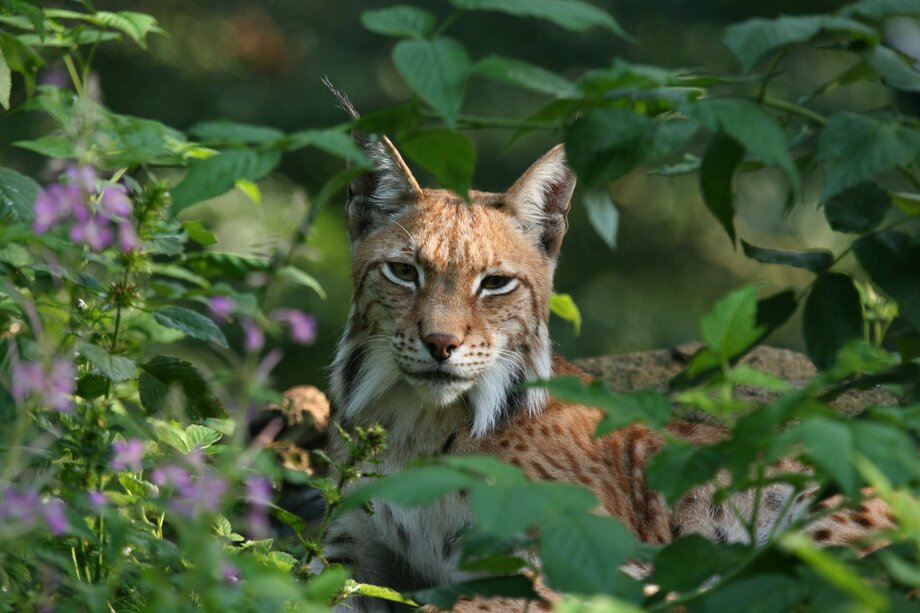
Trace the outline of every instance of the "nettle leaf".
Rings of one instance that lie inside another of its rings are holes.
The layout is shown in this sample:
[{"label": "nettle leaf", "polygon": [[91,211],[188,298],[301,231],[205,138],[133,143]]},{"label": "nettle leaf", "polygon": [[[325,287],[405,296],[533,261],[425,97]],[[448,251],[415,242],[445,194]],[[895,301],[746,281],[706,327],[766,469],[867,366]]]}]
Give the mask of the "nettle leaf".
[{"label": "nettle leaf", "polygon": [[788,150],[788,143],[785,133],[779,123],[760,106],[747,100],[727,98],[705,98],[695,103],[686,105],[683,110],[687,115],[713,131],[723,133],[741,144],[749,156],[768,165],[774,165],[784,170],[796,191],[800,188],[801,181],[794,162]]},{"label": "nettle leaf", "polygon": [[693,487],[711,479],[726,462],[725,453],[717,446],[699,446],[672,439],[668,445],[654,455],[646,469],[646,475],[649,487],[661,493],[669,504],[673,504],[679,497]]},{"label": "nettle leaf", "polygon": [[410,87],[429,103],[442,115],[450,128],[455,128],[460,109],[467,80],[471,71],[471,64],[465,48],[454,40],[442,36],[431,40],[405,40],[398,43],[393,50],[393,61],[397,70]]},{"label": "nettle leaf", "polygon": [[382,499],[406,506],[415,506],[428,504],[447,494],[471,487],[479,482],[478,477],[444,466],[425,466],[407,470],[378,479],[353,491],[344,498],[341,504],[342,511],[355,508],[372,499]]},{"label": "nettle leaf", "polygon": [[589,186],[594,186],[615,180],[636,168],[644,161],[653,140],[654,122],[646,116],[624,109],[601,109],[586,114],[575,121],[567,131],[565,141],[568,161],[576,172],[580,181]]},{"label": "nettle leaf", "polygon": [[635,537],[618,521],[610,517],[581,513],[566,516],[560,515],[542,522],[539,529],[539,548],[542,567],[550,587],[559,591],[584,594],[609,593],[615,588],[619,567],[636,549]]},{"label": "nettle leaf", "polygon": [[737,580],[722,587],[707,596],[698,610],[703,613],[721,613],[727,611],[747,611],[759,613],[782,613],[796,609],[795,605],[803,599],[807,593],[792,577],[780,574],[759,574],[755,576]]},{"label": "nettle leaf", "polygon": [[313,147],[351,162],[357,166],[364,167],[371,167],[371,162],[349,134],[338,130],[322,130],[313,129],[295,132],[288,136],[288,150],[294,150],[304,147]]},{"label": "nettle leaf", "polygon": [[194,252],[187,254],[186,265],[189,269],[205,277],[226,277],[236,280],[244,280],[250,273],[270,270],[271,262],[269,258],[258,256],[243,256],[234,254],[207,251],[203,252]]},{"label": "nettle leaf", "polygon": [[73,140],[63,136],[53,135],[46,135],[33,140],[28,140],[16,141],[14,145],[40,154],[41,155],[52,158],[66,159],[76,157],[76,150]]},{"label": "nettle leaf", "polygon": [[381,9],[364,11],[360,17],[361,23],[366,29],[379,34],[402,37],[421,38],[428,36],[433,31],[436,24],[436,18],[428,12],[416,7],[404,5],[395,5]]},{"label": "nettle leaf", "polygon": [[257,144],[272,141],[283,137],[284,133],[276,128],[239,123],[227,120],[210,121],[200,122],[194,125],[189,129],[189,133],[196,138],[210,144]]},{"label": "nettle leaf", "polygon": [[551,294],[549,307],[551,312],[562,319],[573,324],[575,334],[579,336],[581,327],[582,317],[579,308],[572,297],[568,294],[554,293]]},{"label": "nettle leaf", "polygon": [[778,437],[773,443],[772,457],[787,457],[789,453],[798,448],[803,449],[815,465],[825,471],[841,488],[848,496],[858,493],[858,477],[853,463],[854,441],[852,433],[846,424],[836,420],[822,417],[813,417],[806,419]]},{"label": "nettle leaf", "polygon": [[920,6],[913,0],[862,0],[841,8],[839,13],[843,15],[854,16],[860,16],[877,19],[883,19],[888,17],[901,15],[905,16],[920,15]]},{"label": "nettle leaf", "polygon": [[912,92],[920,92],[920,73],[913,66],[914,60],[908,56],[879,43],[863,53],[865,60],[876,72],[886,86],[898,90]]},{"label": "nettle leaf", "polygon": [[440,610],[449,611],[453,610],[454,606],[461,598],[474,596],[489,597],[519,598],[529,600],[539,600],[540,596],[536,592],[530,579],[522,575],[501,576],[475,579],[458,584],[436,587],[414,592],[410,595],[418,602],[436,606]]},{"label": "nettle leaf", "polygon": [[0,49],[0,106],[7,110],[10,108],[10,100],[12,83],[11,78],[11,72],[10,67],[6,60],[2,49]]},{"label": "nettle leaf", "polygon": [[181,224],[183,230],[191,240],[203,246],[212,246],[219,243],[214,233],[209,230],[199,221],[188,221]]},{"label": "nettle leaf", "polygon": [[859,261],[874,283],[897,302],[900,315],[910,323],[916,330],[920,330],[920,256],[920,242],[906,234],[890,230],[865,235],[854,243],[854,250]]},{"label": "nettle leaf", "polygon": [[906,215],[911,216],[920,216],[920,194],[904,192],[892,192],[890,196],[895,205]]},{"label": "nettle leaf", "polygon": [[246,149],[225,151],[192,165],[183,179],[171,192],[173,205],[172,210],[173,215],[198,202],[218,196],[234,188],[237,179],[258,180],[269,174],[279,164],[281,153],[275,150],[257,151]]},{"label": "nettle leaf", "polygon": [[869,182],[864,182],[837,194],[824,204],[825,214],[832,229],[839,232],[862,233],[866,232],[877,226],[884,218],[891,206],[891,198],[886,190],[875,183]]},{"label": "nettle leaf", "polygon": [[920,155],[920,131],[904,125],[896,119],[887,118],[850,112],[841,112],[833,115],[821,132],[818,142],[816,160],[825,164],[825,182],[821,197],[823,202],[847,189],[872,178],[877,174],[898,164],[909,162]]},{"label": "nettle leaf", "polygon": [[222,436],[220,432],[212,428],[196,424],[192,424],[185,428],[185,434],[188,441],[192,448],[196,448],[205,449],[220,440]]},{"label": "nettle leaf", "polygon": [[708,348],[723,360],[728,360],[745,350],[762,336],[765,328],[757,322],[757,285],[749,285],[730,293],[716,303],[712,310],[705,315],[701,321],[701,331],[702,337]]},{"label": "nettle leaf", "polygon": [[769,51],[794,43],[806,42],[822,31],[843,32],[862,40],[878,40],[880,36],[878,31],[864,24],[845,17],[832,15],[808,15],[804,16],[782,16],[775,19],[756,18],[727,27],[723,42],[741,62],[743,71],[748,72],[758,60]]},{"label": "nettle leaf", "polygon": [[532,91],[558,97],[566,97],[574,95],[577,89],[574,83],[555,73],[524,61],[495,55],[492,55],[476,63],[474,67],[475,73],[481,76],[511,84]]},{"label": "nettle leaf", "polygon": [[99,369],[100,373],[113,382],[117,383],[125,381],[133,378],[137,368],[136,363],[127,357],[113,355],[103,348],[93,344],[83,343],[79,347],[80,354],[92,364]]},{"label": "nettle leaf", "polygon": [[7,168],[0,167],[0,215],[22,222],[30,222],[33,217],[33,206],[40,187],[33,179]]},{"label": "nettle leaf", "polygon": [[576,484],[557,482],[546,482],[536,483],[524,481],[515,483],[480,484],[473,488],[469,497],[471,509],[476,519],[476,531],[495,537],[506,537],[517,534],[531,527],[545,515],[563,512],[585,512],[597,504],[597,500],[590,491]]},{"label": "nettle leaf", "polygon": [[164,32],[159,26],[155,18],[147,14],[129,11],[112,12],[106,11],[98,11],[86,15],[88,20],[101,26],[118,30],[126,34],[141,48],[146,49],[146,38],[148,34],[153,33],[163,34]]},{"label": "nettle leaf", "polygon": [[224,348],[228,347],[226,337],[216,324],[209,318],[199,313],[183,307],[163,307],[152,312],[153,316],[157,323],[166,327],[180,331],[194,338],[213,342]]},{"label": "nettle leaf", "polygon": [[283,277],[292,282],[308,288],[314,291],[321,299],[325,300],[327,295],[324,289],[317,279],[292,265],[283,267],[279,272]]},{"label": "nettle leaf", "polygon": [[620,36],[626,37],[625,33],[613,17],[598,7],[580,0],[450,0],[452,5],[459,9],[496,11],[516,16],[533,17],[547,20],[569,30],[581,32],[594,27],[602,27]]},{"label": "nettle leaf", "polygon": [[554,397],[564,401],[598,408],[604,411],[605,415],[597,426],[596,437],[637,422],[646,423],[652,428],[658,429],[664,427],[671,418],[671,405],[666,396],[652,391],[643,391],[621,394],[610,391],[608,385],[602,381],[596,381],[586,385],[576,376],[564,376],[548,380],[538,381],[533,384],[547,389]]},{"label": "nettle leaf", "polygon": [[816,273],[821,273],[827,270],[833,264],[834,256],[832,252],[825,250],[814,250],[802,252],[779,250],[757,247],[742,240],[741,242],[743,251],[746,256],[754,260],[762,263],[786,265],[807,270]]},{"label": "nettle leaf", "polygon": [[[720,574],[734,565],[749,551],[746,546],[735,544],[726,544],[718,545],[698,534],[689,534],[674,541],[659,552],[654,561],[654,572],[650,581],[669,591],[684,591],[696,588],[712,577]],[[687,563],[690,559],[694,563]]]},{"label": "nettle leaf", "polygon": [[619,212],[611,197],[609,188],[605,186],[599,186],[586,191],[582,197],[582,201],[587,211],[590,223],[600,237],[610,249],[615,249],[617,242],[617,237],[619,222]]},{"label": "nettle leaf", "polygon": [[197,368],[187,361],[168,356],[157,356],[148,362],[140,365],[139,391],[141,403],[148,412],[153,413],[166,412],[173,408],[170,403],[172,389],[179,391],[184,399],[184,405],[190,416],[196,419],[211,417],[224,417],[224,410],[212,392],[209,385]]},{"label": "nettle leaf", "polygon": [[803,332],[808,353],[814,363],[821,369],[828,369],[834,364],[838,351],[850,340],[863,337],[863,317],[859,293],[850,277],[840,273],[827,273],[820,276],[815,283],[805,305],[803,323]]},{"label": "nettle leaf", "polygon": [[724,228],[733,244],[737,240],[733,221],[735,214],[733,202],[733,183],[735,172],[743,157],[744,149],[733,139],[723,135],[716,135],[710,143],[702,160],[700,168],[700,185],[706,206]]},{"label": "nettle leaf", "polygon": [[458,132],[436,130],[417,132],[400,141],[400,149],[424,169],[432,173],[441,186],[456,193],[466,200],[469,200],[469,193],[476,162],[476,152],[468,137]]}]

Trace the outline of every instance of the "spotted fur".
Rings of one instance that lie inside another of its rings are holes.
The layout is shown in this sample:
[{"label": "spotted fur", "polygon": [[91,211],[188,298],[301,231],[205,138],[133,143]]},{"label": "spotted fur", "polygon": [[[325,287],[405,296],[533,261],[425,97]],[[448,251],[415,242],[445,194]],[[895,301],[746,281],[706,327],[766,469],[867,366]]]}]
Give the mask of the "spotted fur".
[{"label": "spotted fur", "polygon": [[[550,399],[542,389],[520,389],[520,382],[578,371],[552,354],[548,328],[548,303],[575,179],[567,167],[561,145],[544,154],[505,194],[472,191],[468,203],[450,191],[420,188],[391,142],[359,139],[377,166],[350,187],[348,209],[354,291],[353,306],[331,370],[332,417],[345,428],[380,423],[388,430],[388,446],[374,470],[392,474],[417,458],[442,454],[488,453],[519,466],[533,479],[577,482],[591,488],[609,514],[618,518],[643,541],[662,544],[691,531],[722,542],[745,541],[749,535],[736,514],[750,514],[755,505],[754,494],[740,494],[717,506],[711,502],[715,483],[697,489],[669,509],[660,495],[647,486],[644,470],[648,460],[664,443],[662,435],[636,424],[595,440],[599,411]],[[459,535],[472,519],[466,503],[456,494],[424,508],[405,508],[378,502],[374,514],[354,510],[332,525],[325,545],[328,558],[349,564],[358,580],[409,590],[469,578],[457,568]],[[762,491],[757,536],[761,541],[808,504],[807,498],[789,501],[792,490],[777,484]],[[725,435],[720,428],[698,423],[676,422],[669,426],[670,434],[696,444],[712,443]],[[497,600],[465,602],[466,610],[518,611],[522,603]],[[388,610],[382,601],[353,602],[358,611]],[[333,435],[330,454],[341,459],[347,453],[343,442]],[[872,516],[872,526],[860,526],[858,517],[846,525],[863,528],[845,537],[854,539],[879,523]],[[813,534],[818,541],[835,542],[826,524]],[[491,288],[508,277],[510,286]],[[791,465],[776,469],[804,470]]]}]

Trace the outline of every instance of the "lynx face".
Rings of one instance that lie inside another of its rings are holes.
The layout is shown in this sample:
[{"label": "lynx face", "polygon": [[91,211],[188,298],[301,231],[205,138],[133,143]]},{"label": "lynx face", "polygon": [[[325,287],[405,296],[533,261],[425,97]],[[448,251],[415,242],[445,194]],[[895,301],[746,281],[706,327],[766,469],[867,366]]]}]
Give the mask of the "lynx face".
[{"label": "lynx face", "polygon": [[524,381],[551,376],[551,355],[547,326],[547,306],[574,179],[566,167],[561,146],[541,157],[504,195],[472,191],[470,204],[447,190],[421,189],[389,141],[363,144],[378,167],[351,185],[348,212],[353,264],[354,302],[348,327],[333,367],[332,393],[346,420],[358,414],[387,393],[405,391],[407,404],[431,410],[462,403],[470,409],[474,435],[486,434],[501,416],[521,408],[537,412],[546,401],[543,391],[519,389]]}]

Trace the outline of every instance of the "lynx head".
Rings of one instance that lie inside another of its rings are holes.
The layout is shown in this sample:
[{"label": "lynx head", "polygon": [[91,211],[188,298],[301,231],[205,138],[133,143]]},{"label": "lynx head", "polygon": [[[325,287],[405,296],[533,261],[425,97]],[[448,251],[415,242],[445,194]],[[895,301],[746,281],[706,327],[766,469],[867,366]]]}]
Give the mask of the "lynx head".
[{"label": "lynx head", "polygon": [[501,416],[522,409],[538,412],[547,402],[544,390],[519,388],[524,381],[551,376],[551,351],[548,333],[548,304],[556,262],[567,225],[566,216],[575,182],[560,144],[541,157],[503,194],[472,191],[470,204],[448,190],[421,188],[391,142],[385,138],[378,141],[358,140],[376,166],[350,185],[347,208],[354,290],[352,312],[333,367],[332,397],[345,418],[351,418],[399,385],[429,411],[460,402],[471,409],[472,434],[480,436],[490,431]]}]

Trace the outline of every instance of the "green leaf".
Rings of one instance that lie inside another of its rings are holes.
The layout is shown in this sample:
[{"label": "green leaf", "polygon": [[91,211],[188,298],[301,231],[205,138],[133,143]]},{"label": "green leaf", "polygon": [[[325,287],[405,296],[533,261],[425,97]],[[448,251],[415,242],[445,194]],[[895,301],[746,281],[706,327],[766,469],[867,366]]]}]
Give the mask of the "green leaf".
[{"label": "green leaf", "polygon": [[723,133],[743,146],[749,156],[768,165],[774,165],[784,170],[793,186],[798,191],[801,183],[799,175],[788,149],[788,143],[785,133],[779,123],[761,107],[747,100],[728,98],[705,98],[695,103],[686,105],[683,110],[687,115],[713,131]]},{"label": "green leaf", "polygon": [[470,505],[476,519],[476,530],[488,535],[505,538],[520,533],[529,528],[545,516],[554,514],[584,512],[597,505],[597,500],[591,492],[580,485],[558,482],[546,482],[536,483],[527,481],[516,483],[481,484],[474,487],[469,495]]},{"label": "green leaf", "polygon": [[520,60],[495,55],[491,55],[476,63],[474,67],[475,73],[481,76],[513,85],[532,91],[558,97],[566,97],[574,95],[577,91],[575,86],[572,82],[557,74],[538,66]]},{"label": "green leaf", "polygon": [[53,135],[46,135],[33,140],[16,141],[14,145],[40,154],[50,158],[72,158],[76,157],[76,152],[73,140],[63,136]]},{"label": "green leaf", "polygon": [[920,253],[920,241],[898,231],[887,230],[866,235],[855,242],[854,250],[859,261],[874,283],[897,302],[900,315],[909,322],[914,329],[920,331]]},{"label": "green leaf", "polygon": [[82,343],[79,347],[80,354],[98,369],[107,378],[113,382],[117,383],[125,381],[134,377],[137,366],[134,361],[126,357],[113,355],[103,348],[89,343]]},{"label": "green leaf", "polygon": [[280,161],[280,153],[274,150],[264,151],[257,151],[246,149],[226,151],[197,163],[191,166],[183,180],[172,191],[172,211],[173,215],[198,202],[218,196],[232,189],[238,179],[259,180],[271,172]]},{"label": "green leaf", "polygon": [[419,606],[412,600],[404,596],[395,590],[387,587],[360,583],[348,582],[346,585],[346,592],[368,597],[406,604],[412,607]]},{"label": "green leaf", "polygon": [[569,294],[561,294],[553,292],[551,295],[549,307],[551,312],[562,319],[573,324],[574,330],[576,337],[580,334],[581,323],[582,319],[580,311],[577,305]]},{"label": "green leaf", "polygon": [[920,216],[920,194],[903,192],[893,192],[890,195],[894,203],[905,215],[912,216]]},{"label": "green leaf", "polygon": [[902,124],[897,120],[860,113],[842,112],[833,115],[822,131],[818,141],[816,160],[825,164],[825,182],[821,197],[824,202],[846,189],[873,178],[877,174],[899,164],[911,161],[920,154],[920,131]]},{"label": "green leaf", "polygon": [[726,361],[739,354],[759,339],[765,328],[757,323],[757,285],[750,285],[734,291],[723,297],[701,321],[701,331],[702,337],[708,348],[717,354],[721,361]]},{"label": "green leaf", "polygon": [[442,115],[450,128],[455,128],[471,66],[467,53],[463,46],[449,38],[439,37],[431,40],[405,40],[398,43],[393,50],[393,61],[397,70],[411,88],[430,104]]},{"label": "green leaf", "polygon": [[10,100],[12,83],[11,80],[11,71],[2,49],[0,49],[0,106],[7,110],[10,108]]},{"label": "green leaf", "polygon": [[839,232],[864,233],[880,224],[891,206],[891,198],[886,190],[874,183],[864,182],[837,194],[825,203],[825,214],[832,229]]},{"label": "green leaf", "polygon": [[87,400],[92,400],[103,396],[109,390],[109,381],[105,376],[90,374],[79,378],[76,389],[76,395]]},{"label": "green leaf", "polygon": [[862,0],[843,7],[838,13],[849,16],[859,16],[877,19],[882,19],[893,16],[913,16],[920,15],[920,6],[913,0]]},{"label": "green leaf", "polygon": [[834,257],[832,252],[824,250],[814,250],[803,252],[770,249],[757,247],[743,240],[741,242],[745,256],[762,263],[786,265],[807,270],[818,274],[827,270],[833,263]]},{"label": "green leaf", "polygon": [[539,531],[539,549],[542,568],[550,587],[559,591],[585,594],[610,593],[615,587],[620,565],[635,551],[636,544],[635,537],[618,521],[612,518],[583,513],[560,515],[540,523]]},{"label": "green leaf", "polygon": [[805,305],[803,323],[804,337],[808,353],[814,363],[823,370],[830,368],[834,363],[838,352],[849,340],[863,337],[863,318],[860,297],[852,279],[847,275],[839,273],[828,273],[820,276],[815,283]]},{"label": "green leaf", "polygon": [[419,602],[436,606],[440,610],[449,611],[453,610],[454,606],[461,598],[467,596],[519,598],[529,600],[538,600],[539,598],[533,587],[531,580],[521,574],[501,577],[487,577],[456,584],[431,588],[411,593],[413,599]]},{"label": "green leaf", "polygon": [[137,12],[127,11],[114,12],[98,11],[88,15],[89,20],[101,26],[118,30],[126,34],[142,48],[146,49],[146,38],[149,33],[164,33],[159,27],[155,18],[149,15]]},{"label": "green leaf", "polygon": [[417,38],[427,37],[433,30],[436,23],[436,18],[428,12],[416,7],[403,5],[394,5],[381,9],[364,11],[360,17],[362,25],[367,29],[376,33],[391,36]]},{"label": "green leaf", "polygon": [[401,150],[418,164],[433,174],[442,187],[452,190],[466,200],[469,200],[469,192],[476,161],[475,149],[466,135],[443,130],[418,132],[400,142]]},{"label": "green leaf", "polygon": [[208,384],[199,371],[190,363],[175,357],[157,356],[148,362],[140,365],[139,391],[141,403],[147,411],[153,414],[167,412],[173,408],[170,403],[170,393],[173,388],[182,393],[185,401],[184,405],[192,418],[222,417],[224,412],[220,404],[213,394]]},{"label": "green leaf", "polygon": [[655,128],[653,121],[646,116],[624,109],[601,109],[586,114],[575,121],[568,130],[565,137],[567,158],[581,181],[588,186],[594,186],[617,179],[631,171],[644,161],[653,141]]},{"label": "green leaf", "polygon": [[639,422],[648,424],[652,429],[658,429],[667,424],[671,416],[671,405],[666,396],[652,391],[642,391],[623,394],[611,392],[606,384],[599,380],[586,385],[577,376],[565,376],[536,382],[532,384],[547,388],[554,397],[564,401],[601,409],[606,413],[598,425],[594,436],[600,436],[631,424]]},{"label": "green leaf", "polygon": [[699,446],[676,440],[670,440],[667,446],[653,456],[646,470],[646,475],[649,487],[661,493],[669,504],[673,504],[679,497],[693,487],[709,480],[724,466],[727,458],[718,446]]},{"label": "green leaf", "polygon": [[873,46],[863,53],[865,60],[881,78],[883,83],[888,87],[898,90],[912,92],[920,92],[920,73],[913,66],[914,60],[908,56],[881,44]]},{"label": "green leaf", "polygon": [[212,445],[221,439],[222,435],[218,431],[208,427],[196,424],[192,424],[185,428],[185,434],[192,448],[196,448],[204,449]]},{"label": "green leaf", "polygon": [[460,569],[466,571],[475,572],[479,571],[488,573],[492,575],[497,574],[508,574],[517,572],[528,566],[528,562],[520,557],[501,555],[490,555],[485,557],[465,562],[460,565]]},{"label": "green leaf", "polygon": [[308,581],[304,587],[304,596],[309,600],[320,603],[327,604],[337,595],[341,592],[348,579],[348,571],[340,566],[332,566],[324,569],[321,574],[313,577]]},{"label": "green leaf", "polygon": [[360,167],[371,167],[371,162],[349,134],[338,130],[320,130],[313,129],[295,132],[288,136],[288,150],[294,150],[304,147],[314,147],[323,151],[351,162]]},{"label": "green leaf", "polygon": [[854,447],[853,435],[847,425],[835,420],[822,417],[814,417],[806,419],[778,437],[774,442],[774,456],[787,456],[791,450],[799,446],[805,450],[813,463],[825,471],[841,488],[848,495],[855,495],[858,491],[858,477],[852,462]]},{"label": "green leaf", "polygon": [[587,211],[590,223],[597,233],[611,250],[616,247],[619,222],[619,213],[611,197],[609,189],[604,185],[585,191],[582,199]]},{"label": "green leaf", "polygon": [[879,34],[876,30],[861,23],[845,17],[829,15],[806,15],[802,16],[782,16],[775,19],[756,18],[727,27],[723,42],[741,62],[743,71],[748,72],[761,57],[768,52],[787,45],[807,41],[822,31],[844,32],[862,40],[878,40]]},{"label": "green leaf", "polygon": [[709,144],[700,166],[700,185],[706,206],[724,228],[733,244],[737,241],[733,220],[735,215],[733,201],[733,183],[735,172],[743,157],[744,151],[736,141],[729,137],[722,135],[716,135]]},{"label": "green leaf", "polygon": [[447,494],[471,487],[480,481],[475,477],[444,466],[427,466],[408,470],[381,478],[359,488],[347,495],[343,500],[341,506],[343,510],[354,508],[372,499],[382,499],[406,506],[416,506],[430,503]]},{"label": "green leaf", "polygon": [[723,613],[729,611],[745,611],[745,613],[782,613],[796,609],[795,605],[803,599],[805,592],[794,579],[786,575],[761,573],[752,577],[743,578],[728,584],[708,595],[697,610],[701,613]]},{"label": "green leaf", "polygon": [[190,270],[206,277],[228,277],[235,280],[244,280],[250,273],[270,270],[271,262],[269,258],[256,256],[244,256],[233,254],[207,251],[209,252],[195,252],[187,254],[186,264]]},{"label": "green leaf", "polygon": [[673,591],[684,592],[698,587],[715,575],[719,575],[733,566],[748,550],[745,546],[728,544],[718,545],[697,534],[688,534],[672,542],[659,552],[654,561],[654,573],[649,580],[668,592]]},{"label": "green leaf", "polygon": [[209,318],[189,309],[181,307],[163,307],[152,312],[153,316],[157,323],[166,327],[180,331],[194,338],[213,342],[224,348],[228,347],[226,337],[216,324]]},{"label": "green leaf", "polygon": [[293,266],[286,266],[281,269],[280,274],[291,282],[307,287],[313,290],[321,299],[325,300],[327,295],[320,283],[314,277],[303,271]]},{"label": "green leaf", "polygon": [[182,228],[191,240],[203,246],[212,246],[219,243],[214,233],[209,230],[199,221],[188,221],[182,223]]},{"label": "green leaf", "polygon": [[578,0],[450,0],[451,4],[458,9],[496,11],[516,16],[540,18],[570,30],[580,32],[596,27],[604,28],[622,37],[626,37],[625,33],[613,17],[601,9],[589,3]]},{"label": "green leaf", "polygon": [[209,144],[258,144],[282,138],[285,134],[276,128],[244,124],[226,120],[216,120],[197,123],[189,129],[189,134]]},{"label": "green leaf", "polygon": [[20,222],[30,222],[33,217],[33,208],[40,186],[32,179],[7,168],[0,167],[0,215]]}]

